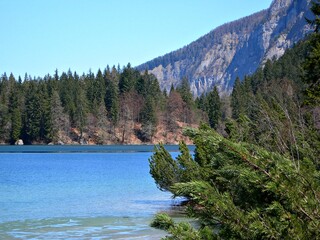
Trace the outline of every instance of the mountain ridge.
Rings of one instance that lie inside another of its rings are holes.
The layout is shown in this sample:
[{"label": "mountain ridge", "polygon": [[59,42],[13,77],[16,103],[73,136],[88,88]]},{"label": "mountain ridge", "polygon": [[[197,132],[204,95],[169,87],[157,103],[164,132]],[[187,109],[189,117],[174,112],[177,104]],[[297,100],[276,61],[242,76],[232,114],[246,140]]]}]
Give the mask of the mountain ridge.
[{"label": "mountain ridge", "polygon": [[221,92],[229,92],[232,88],[235,78],[238,77],[242,78],[246,75],[251,74],[269,59],[278,58],[283,55],[284,51],[291,47],[305,36],[310,30],[304,18],[310,13],[309,8],[311,0],[302,1],[292,0],[274,0],[271,4],[269,8],[240,19],[221,25],[200,38],[177,50],[156,58],[136,67],[140,71],[147,70],[158,78],[161,88],[169,90],[171,85],[178,86],[182,77],[188,77],[194,97],[209,91],[216,85]]}]

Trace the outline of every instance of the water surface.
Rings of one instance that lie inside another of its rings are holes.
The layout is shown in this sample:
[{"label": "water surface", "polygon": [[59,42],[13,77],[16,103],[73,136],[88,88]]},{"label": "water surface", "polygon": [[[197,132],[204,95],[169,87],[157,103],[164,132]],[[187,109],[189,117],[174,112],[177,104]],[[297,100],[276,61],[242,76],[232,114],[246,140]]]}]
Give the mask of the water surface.
[{"label": "water surface", "polygon": [[[41,150],[38,146],[22,146],[19,152],[16,147],[6,149],[0,146],[0,239],[129,239],[133,238],[142,239],[159,239],[165,233],[151,228],[149,224],[154,214],[160,211],[168,211],[174,203],[169,193],[162,192],[156,188],[155,184],[149,173],[148,159],[152,152],[139,148],[137,153],[131,146],[127,152],[124,145],[112,150],[105,147],[104,149],[86,147],[84,151],[68,146],[51,146]],[[177,156],[178,152],[172,152],[172,156]]]}]

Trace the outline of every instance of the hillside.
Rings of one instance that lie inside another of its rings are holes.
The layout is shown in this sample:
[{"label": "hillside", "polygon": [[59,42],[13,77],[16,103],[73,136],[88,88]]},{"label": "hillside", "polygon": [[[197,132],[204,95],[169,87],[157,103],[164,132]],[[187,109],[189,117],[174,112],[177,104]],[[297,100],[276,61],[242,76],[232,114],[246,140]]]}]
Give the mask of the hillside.
[{"label": "hillside", "polygon": [[230,91],[237,76],[242,78],[246,75],[251,74],[262,64],[268,59],[277,58],[283,55],[286,49],[291,47],[305,36],[310,30],[309,26],[306,24],[305,17],[310,15],[309,7],[310,0],[303,1],[291,0],[274,0],[271,5],[270,8],[230,23],[225,24],[215,29],[206,35],[186,46],[178,50],[152,60],[137,67],[140,71],[148,70],[158,78],[161,88],[169,90],[171,85],[177,86],[182,78],[186,76],[189,80],[194,96],[200,96],[203,92],[207,92],[217,85],[220,91]]}]

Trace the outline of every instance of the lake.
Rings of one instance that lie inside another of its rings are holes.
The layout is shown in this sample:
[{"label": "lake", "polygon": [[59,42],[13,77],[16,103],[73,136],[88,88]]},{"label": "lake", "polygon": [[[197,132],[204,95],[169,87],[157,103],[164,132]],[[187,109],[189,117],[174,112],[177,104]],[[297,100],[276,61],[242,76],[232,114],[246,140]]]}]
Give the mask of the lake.
[{"label": "lake", "polygon": [[[139,239],[158,239],[165,236],[164,232],[149,227],[150,222],[155,214],[160,211],[169,211],[176,202],[171,198],[171,194],[158,190],[149,172],[149,165],[148,160],[152,153],[153,146],[0,146],[0,239]],[[177,146],[167,146],[173,157],[178,155]]]}]

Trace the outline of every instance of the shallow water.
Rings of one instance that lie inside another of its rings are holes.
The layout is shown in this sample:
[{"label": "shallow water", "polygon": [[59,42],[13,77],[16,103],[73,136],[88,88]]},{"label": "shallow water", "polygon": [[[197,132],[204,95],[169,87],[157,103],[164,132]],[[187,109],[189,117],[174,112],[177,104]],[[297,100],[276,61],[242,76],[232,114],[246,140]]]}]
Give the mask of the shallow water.
[{"label": "shallow water", "polygon": [[[148,159],[152,152],[126,152],[124,148],[116,152],[107,151],[103,152],[90,151],[85,153],[64,151],[39,153],[29,148],[28,152],[22,152],[6,153],[1,147],[0,160],[0,239],[158,239],[166,233],[149,227],[150,222],[154,214],[160,211],[169,211],[174,203],[169,193],[162,192],[156,188],[155,184],[149,173]],[[177,156],[178,152],[172,152],[173,156]]]},{"label": "shallow water", "polygon": [[157,230],[149,227],[150,218],[142,217],[93,217],[89,218],[54,218],[38,220],[31,220],[7,222],[1,224],[0,239],[159,239],[165,235],[164,231]]}]

